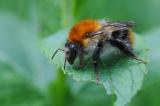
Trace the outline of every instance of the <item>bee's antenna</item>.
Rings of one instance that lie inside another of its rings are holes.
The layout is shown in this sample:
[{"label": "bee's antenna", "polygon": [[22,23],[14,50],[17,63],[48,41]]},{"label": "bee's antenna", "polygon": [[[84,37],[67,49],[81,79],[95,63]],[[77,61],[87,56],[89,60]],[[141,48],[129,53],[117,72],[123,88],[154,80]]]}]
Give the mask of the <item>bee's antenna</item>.
[{"label": "bee's antenna", "polygon": [[66,59],[65,57],[64,66],[64,71],[65,69],[66,63]]},{"label": "bee's antenna", "polygon": [[56,55],[59,50],[64,52],[64,49],[58,48],[60,49],[57,49],[51,58],[53,61],[54,56]]}]

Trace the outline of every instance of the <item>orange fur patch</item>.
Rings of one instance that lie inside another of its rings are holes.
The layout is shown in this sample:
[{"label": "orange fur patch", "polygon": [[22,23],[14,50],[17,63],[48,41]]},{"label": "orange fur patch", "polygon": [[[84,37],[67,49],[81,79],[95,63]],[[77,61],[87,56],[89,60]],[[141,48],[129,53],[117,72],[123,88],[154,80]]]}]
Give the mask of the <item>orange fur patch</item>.
[{"label": "orange fur patch", "polygon": [[98,21],[92,20],[84,20],[80,22],[76,24],[76,25],[71,28],[68,39],[71,43],[72,42],[85,46],[87,46],[86,41],[87,38],[86,33],[91,32],[97,31],[101,26],[100,23],[96,22]]}]

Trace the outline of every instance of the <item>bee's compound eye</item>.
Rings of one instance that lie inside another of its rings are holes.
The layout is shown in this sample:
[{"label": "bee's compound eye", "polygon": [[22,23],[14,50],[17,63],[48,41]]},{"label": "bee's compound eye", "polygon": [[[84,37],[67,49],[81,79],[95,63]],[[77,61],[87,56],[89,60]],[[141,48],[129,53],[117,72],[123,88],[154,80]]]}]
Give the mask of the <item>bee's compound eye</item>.
[{"label": "bee's compound eye", "polygon": [[70,44],[69,47],[71,49],[77,49],[78,48],[77,45],[73,44]]}]

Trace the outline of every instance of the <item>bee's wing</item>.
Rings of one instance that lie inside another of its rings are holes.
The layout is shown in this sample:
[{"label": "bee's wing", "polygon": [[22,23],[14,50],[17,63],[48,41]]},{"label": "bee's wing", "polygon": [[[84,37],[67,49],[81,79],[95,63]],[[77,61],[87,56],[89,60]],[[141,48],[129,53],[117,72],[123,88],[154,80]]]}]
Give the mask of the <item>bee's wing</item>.
[{"label": "bee's wing", "polygon": [[121,22],[110,22],[109,25],[119,27],[134,27],[135,26],[135,22],[129,21],[125,21]]},{"label": "bee's wing", "polygon": [[111,26],[124,27],[134,27],[135,26],[135,22],[131,21],[100,21],[100,23],[104,26]]},{"label": "bee's wing", "polygon": [[117,22],[113,22],[109,21],[111,22],[107,22],[103,24],[103,29],[106,29],[108,31],[112,31],[110,32],[121,30],[121,31],[130,29],[131,28],[135,26],[135,23],[131,21],[125,21],[121,22],[115,21]]},{"label": "bee's wing", "polygon": [[120,30],[118,31],[122,31],[127,30],[135,25],[135,23],[131,21],[121,22],[113,22],[107,21],[105,22],[100,23],[103,25],[101,29],[95,32],[88,33],[88,38],[94,41],[105,40],[111,37],[112,33],[112,32]]}]

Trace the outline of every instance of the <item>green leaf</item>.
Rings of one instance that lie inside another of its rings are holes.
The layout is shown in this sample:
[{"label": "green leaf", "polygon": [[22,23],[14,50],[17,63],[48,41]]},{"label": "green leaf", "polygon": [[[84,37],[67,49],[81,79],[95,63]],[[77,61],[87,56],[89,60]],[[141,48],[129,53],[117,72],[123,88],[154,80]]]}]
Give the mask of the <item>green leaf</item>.
[{"label": "green leaf", "polygon": [[149,50],[148,56],[150,61],[147,67],[149,71],[146,77],[145,76],[144,84],[143,89],[142,87],[141,93],[136,96],[129,105],[130,106],[158,106],[160,104],[159,97],[160,99],[160,94],[158,93],[160,88],[160,73],[159,69],[160,69],[159,63],[160,57],[160,45],[158,45],[160,41],[160,27],[156,27],[158,28],[154,28],[144,33],[143,33],[145,41]]},{"label": "green leaf", "polygon": [[36,29],[34,24],[29,22],[24,22],[19,18],[12,14],[5,12],[7,13],[0,13],[0,67],[0,105],[3,106],[46,106],[50,104],[50,102],[46,96],[46,93],[48,93],[48,87],[54,77],[54,74],[53,67],[48,61],[42,54],[39,49],[37,43],[36,33]]},{"label": "green leaf", "polygon": [[150,70],[152,70],[153,73],[150,74],[154,74],[156,75],[160,74],[159,71],[160,73],[159,69],[159,65],[158,60],[159,62],[160,52],[159,54],[160,50],[160,45],[157,44],[160,42],[160,35],[159,37],[160,31],[160,27],[156,27],[158,28],[155,28],[143,34],[147,36],[144,37],[146,42],[147,42],[147,46],[149,47],[149,58],[150,58],[149,60],[151,61],[149,65],[148,66]]},{"label": "green leaf", "polygon": [[[131,99],[137,92],[141,88],[143,79],[145,74],[147,71],[146,66],[142,63],[132,59],[130,59],[122,55],[112,54],[112,56],[108,56],[108,58],[105,54],[102,60],[103,60],[104,65],[101,65],[99,78],[100,76],[100,84],[102,84],[109,95],[114,94],[116,95],[116,99],[115,104],[117,106],[122,106],[129,102]],[[68,64],[66,65],[67,67],[65,71],[64,69],[64,73],[70,76],[74,79],[78,81],[89,81],[96,82],[96,80],[92,65],[91,59],[88,60],[88,62],[84,68],[77,70],[74,65],[72,66]],[[46,39],[42,42],[43,49],[49,58],[52,56],[56,49],[60,48],[64,48],[64,44],[66,40],[68,30],[63,30],[61,31],[60,31],[54,35]],[[134,49],[139,58],[143,58],[141,59],[147,60],[147,50],[145,46],[143,45],[143,41],[141,37],[136,34],[135,37],[135,42]],[[63,70],[64,58],[64,52],[58,52],[53,60],[53,63],[57,66],[55,67],[62,68]]]},{"label": "green leaf", "polygon": [[22,76],[14,71],[15,70],[14,67],[10,66],[8,63],[4,63],[0,62],[0,95],[0,102],[1,106],[34,106],[49,106],[50,104],[46,97],[40,92],[36,88],[36,87],[29,82]]},{"label": "green leaf", "polygon": [[76,81],[72,80],[70,84],[72,91],[73,97],[72,97],[73,99],[69,106],[106,106],[107,103],[107,106],[112,106],[113,103],[112,98],[111,96],[107,95],[106,95],[104,87],[101,85],[96,85],[95,87],[95,84],[91,82],[79,82],[77,83]]},{"label": "green leaf", "polygon": [[160,73],[159,68],[160,68],[159,64],[160,54],[160,45],[157,44],[160,42],[160,35],[159,37],[160,31],[160,27],[156,27],[158,28],[155,28],[151,30],[144,33],[145,37],[144,35],[144,38],[146,42],[148,48],[149,46],[149,58],[150,62],[147,67],[148,67],[149,72],[147,76],[146,75],[145,85],[147,86],[151,86],[156,83],[159,83],[160,81]]},{"label": "green leaf", "polygon": [[37,10],[35,14],[37,15],[39,27],[40,31],[39,29],[39,35],[43,36],[43,37],[51,34],[57,31],[58,29],[63,28],[64,28],[71,25],[74,20],[74,18],[72,14],[73,14],[74,8],[74,0],[56,0],[58,1],[52,0],[49,0],[45,1],[38,1],[34,2],[34,8]]},{"label": "green leaf", "polygon": [[11,65],[15,69],[14,71],[18,73],[26,79],[31,81],[33,83],[41,90],[46,92],[46,91],[48,88],[49,83],[53,80],[54,76],[53,66],[52,66],[42,54],[37,44],[36,31],[35,25],[28,22],[29,23],[22,22],[19,18],[15,16],[10,14],[11,13],[8,13],[4,14],[0,14],[0,39],[0,61],[4,62]]}]

